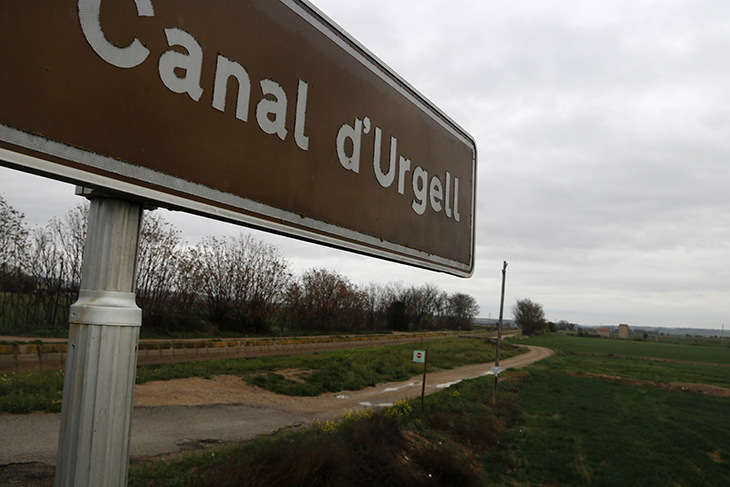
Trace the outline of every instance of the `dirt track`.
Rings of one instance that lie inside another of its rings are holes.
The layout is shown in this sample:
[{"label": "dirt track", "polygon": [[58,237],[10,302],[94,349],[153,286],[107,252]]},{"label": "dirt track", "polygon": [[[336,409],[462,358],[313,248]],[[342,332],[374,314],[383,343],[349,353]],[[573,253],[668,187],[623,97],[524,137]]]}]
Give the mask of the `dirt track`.
[{"label": "dirt track", "polygon": [[[132,429],[131,448],[132,459],[158,456],[230,442],[246,440],[262,435],[271,434],[285,428],[305,426],[315,419],[322,421],[335,418],[345,410],[384,406],[403,399],[420,395],[422,378],[418,376],[408,381],[378,385],[364,390],[322,395],[311,398],[298,398],[278,395],[246,384],[237,377],[221,376],[208,380],[199,378],[151,382],[136,387]],[[60,414],[31,414],[27,415],[0,415],[0,465],[34,462],[50,465],[55,464]],[[426,394],[431,393],[456,381],[487,374],[493,364],[488,363],[429,374],[426,381]],[[550,349],[530,346],[530,352],[500,362],[502,369],[522,367],[553,354]]]},{"label": "dirt track", "polygon": [[[420,395],[422,376],[417,376],[403,382],[382,384],[358,391],[351,391],[335,394],[325,394],[315,397],[295,397],[279,395],[248,384],[238,377],[232,376],[219,376],[209,379],[196,378],[150,382],[135,387],[135,407],[181,406],[205,406],[217,404],[238,404],[261,407],[266,406],[286,407],[294,411],[336,411],[393,402]],[[427,394],[453,382],[486,374],[491,368],[492,363],[466,366],[455,369],[429,374],[426,380]],[[529,347],[531,351],[509,359],[501,360],[502,369],[523,367],[552,354],[552,350],[540,347]],[[299,371],[278,371],[296,380]]]}]

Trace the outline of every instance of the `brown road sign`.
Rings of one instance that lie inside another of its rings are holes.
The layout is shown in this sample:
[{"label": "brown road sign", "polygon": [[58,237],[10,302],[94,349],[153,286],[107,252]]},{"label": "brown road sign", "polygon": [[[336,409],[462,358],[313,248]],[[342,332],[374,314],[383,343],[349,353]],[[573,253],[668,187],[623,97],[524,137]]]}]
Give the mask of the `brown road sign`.
[{"label": "brown road sign", "polygon": [[472,274],[474,261],[476,149],[473,138],[308,2],[298,0],[56,1],[39,4],[22,0],[4,0],[0,6],[0,161],[4,165],[87,186],[120,192],[162,205],[464,277]]}]

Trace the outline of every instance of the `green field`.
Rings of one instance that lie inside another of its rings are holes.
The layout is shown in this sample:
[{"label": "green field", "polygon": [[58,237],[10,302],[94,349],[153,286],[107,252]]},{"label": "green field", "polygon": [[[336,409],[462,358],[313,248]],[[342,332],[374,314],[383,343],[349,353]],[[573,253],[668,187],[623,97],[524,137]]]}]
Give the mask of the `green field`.
[{"label": "green field", "polygon": [[[506,473],[494,464],[494,485],[719,486],[730,485],[730,405],[730,399],[710,397],[688,392],[665,391],[652,387],[650,383],[689,382],[730,388],[730,359],[730,349],[717,344],[691,345],[645,341],[612,340],[559,335],[542,335],[518,340],[514,342],[551,347],[557,351],[554,356],[529,368],[518,402],[524,421],[520,428],[510,430],[506,440],[510,445],[509,461],[516,467],[513,472]],[[647,381],[649,385],[630,385],[600,378],[579,376],[583,374],[595,374]]]},{"label": "green field", "polygon": [[[665,383],[676,382],[705,384],[722,387],[730,388],[730,368],[726,363],[730,355],[730,348],[706,345],[681,345],[658,342],[636,342],[556,335],[543,335],[528,338],[514,339],[512,343],[546,346],[556,350],[556,355],[539,366],[555,372],[591,374],[600,374],[624,378]],[[688,357],[689,361],[681,361],[674,359],[677,355]]]},{"label": "green field", "polygon": [[662,359],[692,362],[721,364],[730,365],[730,339],[724,345],[712,344],[708,341],[706,345],[666,343],[659,341],[639,341],[591,338],[554,334],[540,335],[527,338],[518,338],[511,340],[515,343],[544,346],[567,352],[585,353]]},{"label": "green field", "polygon": [[[669,392],[648,387],[632,386],[592,378],[576,377],[539,368],[531,371],[526,379],[518,401],[523,417],[522,424],[510,430],[505,439],[509,450],[504,456],[486,459],[492,474],[488,485],[506,485],[665,486],[730,486],[730,400],[709,397],[683,392]],[[505,470],[505,461],[514,467]]]},{"label": "green field", "polygon": [[634,358],[615,358],[598,355],[579,355],[574,353],[558,352],[555,357],[541,365],[552,371],[565,373],[600,374],[625,378],[666,383],[675,382],[697,383],[730,388],[730,368],[714,365],[700,365],[688,363],[680,363],[638,359]]},{"label": "green field", "polygon": [[[188,454],[184,458],[134,466],[130,471],[130,485],[137,486],[351,486],[461,486],[710,487],[730,486],[730,398],[661,389],[655,383],[690,382],[730,388],[730,367],[725,366],[730,349],[721,346],[622,341],[552,335],[514,341],[556,348],[554,356],[521,370],[510,370],[500,375],[497,406],[492,408],[493,377],[464,381],[427,397],[423,415],[419,414],[419,399],[397,405],[384,412],[347,413],[341,423],[328,422],[300,431],[215,450]],[[301,384],[290,384],[278,371],[289,368],[309,370],[307,388],[344,387],[412,374],[410,360],[413,344],[378,349],[323,353],[304,356],[173,365],[140,369],[139,381],[232,372],[260,385],[291,394],[308,394]],[[491,360],[494,347],[478,340],[450,339],[429,343],[429,364],[433,371],[477,360]],[[58,376],[35,376],[17,388],[57,387]],[[627,383],[614,377],[641,380]]]},{"label": "green field", "polygon": [[[730,398],[718,398],[687,392],[654,388],[653,383],[680,381],[730,387],[727,348],[596,339],[549,335],[517,342],[554,347],[558,352],[548,359],[518,371],[508,371],[500,376],[497,408],[492,408],[493,377],[486,377],[463,382],[427,397],[424,415],[417,414],[418,404],[397,405],[387,412],[344,421],[341,426],[326,424],[294,434],[246,444],[215,456],[203,454],[132,470],[130,485],[282,485],[299,486],[310,485],[539,486],[696,487],[730,485]],[[650,360],[655,358],[722,364],[706,365]],[[642,379],[636,386],[602,376]]]}]

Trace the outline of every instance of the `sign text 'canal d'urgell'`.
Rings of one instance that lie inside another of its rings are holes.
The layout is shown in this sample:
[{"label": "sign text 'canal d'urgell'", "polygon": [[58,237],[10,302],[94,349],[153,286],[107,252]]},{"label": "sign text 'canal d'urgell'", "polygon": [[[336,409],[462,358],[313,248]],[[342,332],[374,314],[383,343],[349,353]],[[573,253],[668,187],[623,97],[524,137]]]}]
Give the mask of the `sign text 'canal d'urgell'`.
[{"label": "sign text 'canal d'urgell'", "polygon": [[101,188],[166,206],[466,277],[473,271],[476,147],[470,136],[309,3],[291,0],[211,1],[46,1],[41,9],[34,1],[6,0],[0,7],[0,157],[4,165],[96,188]]}]

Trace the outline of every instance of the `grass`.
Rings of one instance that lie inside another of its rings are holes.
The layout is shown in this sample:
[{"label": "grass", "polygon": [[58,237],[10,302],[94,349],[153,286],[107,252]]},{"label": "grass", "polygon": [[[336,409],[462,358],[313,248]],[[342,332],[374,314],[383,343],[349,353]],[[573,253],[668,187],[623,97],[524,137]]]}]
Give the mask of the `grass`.
[{"label": "grass", "polygon": [[[413,349],[428,348],[429,354],[428,371],[432,372],[450,369],[460,366],[493,361],[496,353],[496,346],[482,340],[446,338],[422,344],[397,345],[368,349],[326,352],[311,354],[241,360],[221,360],[183,364],[170,364],[140,367],[137,374],[137,384],[153,380],[164,380],[191,377],[209,377],[214,375],[227,374],[241,376],[250,383],[277,393],[298,396],[313,396],[328,392],[336,392],[344,390],[358,390],[381,383],[406,380],[423,372],[422,365],[412,363]],[[299,376],[301,381],[292,380],[276,372],[291,369],[306,371]],[[505,358],[524,352],[515,346],[502,346],[501,358]]]},{"label": "grass", "polygon": [[[572,348],[523,370],[503,373],[500,378],[497,408],[492,408],[493,377],[464,381],[427,397],[423,415],[416,414],[419,405],[415,401],[399,403],[384,412],[355,414],[339,424],[329,422],[298,432],[183,458],[131,469],[130,486],[181,485],[192,487],[214,485],[287,485],[291,486],[396,485],[585,486],[730,486],[730,400],[574,375],[578,371],[639,378],[652,381],[673,380],[701,381],[727,384],[727,367],[609,357],[611,344],[601,344],[602,349],[593,347],[592,339],[576,338],[577,343],[562,339],[554,341]],[[633,353],[667,354],[672,352],[633,348]]]},{"label": "grass", "polygon": [[36,371],[16,374],[0,374],[0,413],[24,414],[36,411],[55,412],[60,412],[64,376],[63,371]]},{"label": "grass", "polygon": [[423,417],[418,414],[418,399],[399,402],[386,410],[376,412],[368,410],[347,413],[337,422],[317,423],[302,431],[267,438],[197,454],[188,454],[181,458],[136,466],[130,469],[130,486],[268,486],[272,485],[345,487],[354,486],[433,486],[474,487],[482,485],[482,456],[498,446],[499,437],[507,426],[518,419],[507,395],[515,396],[516,385],[508,380],[505,384],[504,397],[496,411],[487,406],[491,389],[489,380],[462,381],[447,390],[427,396]]},{"label": "grass", "polygon": [[730,482],[730,400],[621,384],[592,378],[576,377],[537,366],[526,371],[511,371],[502,375],[497,408],[491,408],[492,377],[465,381],[427,397],[423,417],[416,414],[418,407],[414,401],[398,403],[384,412],[356,414],[339,424],[328,422],[303,431],[167,461],[131,468],[130,486],[166,485],[197,486],[271,485],[308,486],[390,485],[529,486],[725,486]]},{"label": "grass", "polygon": [[196,455],[188,455],[180,459],[135,467],[130,470],[130,486],[270,486],[274,485],[331,487],[386,486],[440,486],[467,487],[479,485],[479,470],[476,465],[444,444],[410,432],[405,428],[412,419],[412,405],[406,402],[396,404],[392,409],[376,413],[369,411],[352,414],[337,423],[316,424],[304,431],[282,435],[276,438],[264,438],[245,444]]},{"label": "grass", "polygon": [[[266,485],[311,486],[471,486],[486,485],[503,487],[530,486],[724,486],[730,484],[730,400],[575,375],[584,372],[642,379],[655,382],[678,381],[713,383],[728,387],[727,367],[652,361],[613,352],[607,340],[557,336],[558,354],[525,369],[501,374],[497,407],[492,407],[493,377],[487,377],[461,382],[427,397],[423,415],[418,414],[420,400],[401,402],[384,411],[348,412],[337,422],[316,423],[313,427],[223,448],[188,454],[176,459],[136,465],[130,469],[130,486],[261,486]],[[383,350],[400,361],[410,358],[414,345],[379,348],[373,356],[366,350],[324,353],[299,358],[321,360],[322,371],[344,368],[349,373],[369,363],[382,369],[392,365]],[[443,341],[429,343],[429,364],[436,368],[448,367],[452,361],[468,360],[472,353],[483,354],[486,346],[475,340]],[[264,370],[251,376],[275,374],[285,368],[305,368],[290,358],[256,359]],[[654,355],[674,352],[646,346],[632,351]],[[539,337],[543,344],[552,337]]]},{"label": "grass", "polygon": [[[137,368],[137,384],[157,380],[193,377],[211,377],[215,375],[228,374],[241,376],[250,383],[278,393],[296,396],[311,396],[344,390],[359,390],[378,383],[406,380],[423,372],[422,365],[411,362],[413,349],[429,348],[429,371],[438,371],[471,364],[488,362],[494,360],[495,346],[483,340],[448,338],[421,344],[399,345],[369,349],[327,352],[283,357],[269,357],[252,359],[220,360],[141,367]],[[37,411],[60,412],[64,372],[35,371],[0,375],[0,412],[19,414]],[[292,369],[302,370],[301,381],[289,379],[277,372]],[[505,358],[523,352],[515,346],[503,346],[501,356]]]},{"label": "grass", "polygon": [[531,371],[520,394],[519,406],[525,419],[523,424],[509,432],[505,439],[510,451],[506,465],[498,458],[486,460],[492,485],[550,485],[715,486],[728,485],[730,481],[730,417],[727,413],[730,401],[686,393],[664,391],[647,387],[628,386],[591,378],[570,376],[545,369]]},{"label": "grass", "polygon": [[[528,338],[513,339],[513,343],[547,346],[558,351],[553,359],[542,363],[541,366],[557,372],[574,372],[610,375],[624,378],[663,382],[683,382],[705,384],[730,388],[730,368],[725,366],[730,362],[730,350],[720,345],[705,345],[701,346],[656,342],[634,342],[622,340],[589,338],[560,335],[541,335]],[[682,362],[675,357],[683,357]]]},{"label": "grass", "polygon": [[569,352],[585,353],[650,358],[681,361],[730,365],[730,344],[710,344],[704,345],[669,343],[661,342],[589,338],[555,334],[548,334],[524,338],[511,339],[512,343],[520,343],[530,345],[546,346],[558,350]]},{"label": "grass", "polygon": [[672,382],[681,382],[705,384],[722,387],[730,388],[730,368],[710,365],[701,365],[689,363],[680,363],[646,360],[639,360],[635,358],[620,358],[597,355],[586,355],[567,352],[557,352],[553,359],[542,364],[543,367],[555,372],[576,372],[592,374],[601,374],[625,378],[667,383]]}]

